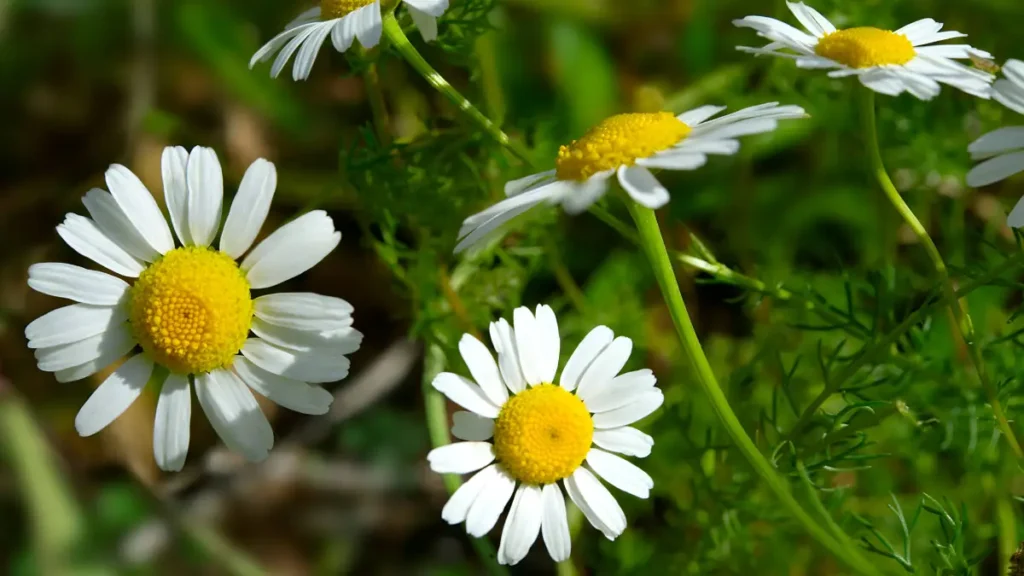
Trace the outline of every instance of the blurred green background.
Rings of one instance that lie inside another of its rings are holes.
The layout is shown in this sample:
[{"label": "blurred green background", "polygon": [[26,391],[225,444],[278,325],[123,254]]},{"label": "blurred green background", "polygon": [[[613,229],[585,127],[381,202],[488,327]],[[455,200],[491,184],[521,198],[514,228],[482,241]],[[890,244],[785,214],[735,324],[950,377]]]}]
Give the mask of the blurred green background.
[{"label": "blurred green background", "polygon": [[[462,262],[450,255],[460,220],[500,198],[503,182],[532,172],[481,134],[386,46],[372,53],[321,51],[309,81],[271,80],[267,65],[248,70],[250,55],[308,5],[296,1],[0,0],[0,574],[250,574],[360,574],[486,574],[462,528],[441,522],[446,487],[425,465],[428,442],[421,385],[425,370],[462,367],[450,344],[521,304],[550,303],[558,310],[565,356],[591,327],[602,322],[637,342],[630,366],[653,368],[666,394],[665,406],[642,425],[657,441],[644,466],[657,483],[647,502],[617,492],[631,528],[613,544],[585,525],[573,548],[579,574],[845,574],[844,569],[784,516],[716,424],[682,364],[674,334],[642,254],[592,215],[571,218],[543,209],[517,221],[505,240]],[[788,445],[777,434],[793,423],[793,413],[776,416],[781,399],[804,407],[820,389],[831,349],[838,366],[849,361],[844,343],[870,342],[922,303],[931,285],[924,253],[887,207],[867,172],[852,82],[834,81],[781,60],[749,58],[733,47],[764,43],[730,21],[749,14],[771,15],[796,24],[780,0],[453,0],[436,43],[413,42],[445,77],[527,149],[539,168],[551,168],[556,149],[609,114],[721,104],[734,108],[776,100],[805,107],[812,118],[786,123],[775,133],[748,139],[738,157],[715,159],[697,172],[659,174],[674,199],[660,214],[671,246],[694,254],[693,233],[728,267],[765,282],[762,290],[744,290],[682,265],[679,279],[707,353],[746,429],[810,505],[819,499],[854,539],[889,539],[908,565],[876,555],[879,567],[924,574],[1000,574],[1023,532],[1020,471],[993,428],[990,411],[939,313],[919,325],[864,377],[873,386],[825,405],[829,413],[866,401],[874,412],[856,431],[857,444],[831,444],[814,428]],[[103,376],[63,385],[35,368],[23,326],[60,303],[26,288],[28,265],[75,258],[53,229],[115,161],[128,165],[159,196],[161,151],[165,145],[212,146],[222,160],[229,196],[249,163],[262,156],[278,165],[279,183],[267,231],[304,209],[328,209],[344,237],[335,253],[287,287],[339,296],[355,305],[356,327],[367,336],[347,380],[331,386],[338,400],[326,418],[302,417],[264,403],[278,442],[268,462],[248,466],[219,446],[205,419],[196,416],[187,468],[177,476],[160,474],[152,458],[153,396],[145,396],[101,434],[82,440],[73,429],[74,414]],[[1003,108],[948,89],[932,102],[879,97],[880,135],[889,170],[960,279],[996,268],[1016,249],[1004,215],[1024,190],[1021,178],[979,191],[964,187],[968,143],[990,128],[1022,120]],[[820,0],[813,5],[837,24],[896,28],[924,16],[937,19],[1001,61],[1024,57],[1019,35],[1024,6],[1019,0]],[[1016,340],[1020,270],[1012,267],[997,285],[973,292],[969,301],[990,367],[1015,416],[1021,345]],[[772,291],[782,284],[809,299],[851,308],[871,328],[858,339]],[[384,142],[373,128],[363,73],[375,59],[391,121]],[[541,542],[511,574],[555,574]],[[926,492],[949,514],[913,514]],[[805,487],[787,456],[792,452],[808,465],[811,478]],[[848,413],[822,424],[827,432],[853,424]],[[428,350],[444,356],[425,368]]]}]

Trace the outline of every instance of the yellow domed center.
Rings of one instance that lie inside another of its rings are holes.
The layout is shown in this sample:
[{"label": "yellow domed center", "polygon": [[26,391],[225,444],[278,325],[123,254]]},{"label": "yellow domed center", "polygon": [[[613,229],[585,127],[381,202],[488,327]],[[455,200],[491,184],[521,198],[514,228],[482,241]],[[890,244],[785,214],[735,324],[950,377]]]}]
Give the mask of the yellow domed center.
[{"label": "yellow domed center", "polygon": [[673,146],[685,138],[692,129],[669,112],[652,113],[632,113],[616,115],[606,119],[588,131],[585,135],[566,146],[561,146],[556,161],[556,174],[559,179],[581,181],[588,179],[593,174],[623,166],[632,166],[638,158],[645,158]]},{"label": "yellow domed center", "polygon": [[837,31],[827,34],[819,40],[815,50],[817,55],[830,59],[852,68],[864,68],[888,65],[904,65],[917,55],[913,45],[906,36],[895,32],[871,27],[858,27]]},{"label": "yellow domed center", "polygon": [[247,281],[234,260],[224,253],[209,248],[189,246],[172,250],[144,270],[130,291],[130,321],[133,332],[143,349],[152,360],[179,374],[202,373],[230,365],[245,341],[251,324],[253,306]]},{"label": "yellow domed center", "polygon": [[340,18],[358,9],[371,4],[377,0],[321,0],[321,20],[328,20]]},{"label": "yellow domed center", "polygon": [[550,484],[569,476],[580,466],[590,450],[594,428],[592,418],[583,401],[560,386],[549,384],[542,384],[528,389],[512,397],[504,404],[495,423],[493,440],[496,459],[511,476],[523,483],[537,485]]}]

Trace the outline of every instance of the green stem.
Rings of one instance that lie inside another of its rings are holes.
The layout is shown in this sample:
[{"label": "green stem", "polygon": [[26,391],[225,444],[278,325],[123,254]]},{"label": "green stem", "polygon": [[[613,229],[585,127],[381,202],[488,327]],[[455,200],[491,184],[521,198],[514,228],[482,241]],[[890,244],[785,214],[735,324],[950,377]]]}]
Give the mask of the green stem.
[{"label": "green stem", "polygon": [[392,12],[383,18],[383,32],[397,52],[430,84],[453,103],[460,110],[468,116],[470,120],[525,164],[531,164],[529,157],[515,145],[503,131],[482,113],[468,100],[452,87],[419,53],[411,43],[401,28]]},{"label": "green stem", "polygon": [[752,467],[778,499],[789,514],[816,540],[836,556],[859,573],[872,575],[880,573],[856,549],[844,546],[834,538],[807,513],[792,495],[787,485],[757,447],[743,428],[724,395],[704,354],[684,303],[654,211],[627,200],[627,205],[639,232],[640,243],[647,255],[671,316],[682,345],[682,351],[698,383],[706,394],[719,421]]},{"label": "green stem", "polygon": [[946,264],[927,231],[901,196],[889,177],[883,163],[878,142],[875,112],[874,91],[864,88],[860,91],[862,96],[862,120],[871,161],[871,171],[888,199],[921,243],[933,265],[949,307],[954,328],[962,339],[980,380],[999,426],[1017,459],[1024,459],[1024,453],[1008,420],[999,401],[997,389],[988,376],[982,359],[975,344],[973,323],[967,310],[954,295],[955,291]]},{"label": "green stem", "polygon": [[373,119],[374,127],[381,145],[386,148],[392,144],[392,136],[390,126],[390,119],[380,82],[377,61],[372,61],[367,66],[364,75],[364,80]]},{"label": "green stem", "polygon": [[[445,364],[445,355],[441,345],[434,343],[428,344],[424,365],[424,372],[422,384],[425,406],[428,432],[432,446],[436,448],[450,444],[446,398],[434,388],[431,383],[436,375],[443,371]],[[493,576],[508,576],[507,570],[497,562],[496,552],[488,539],[484,538],[470,538],[470,542],[481,561]],[[450,495],[461,486],[460,476],[453,474],[443,474],[443,480]]]},{"label": "green stem", "polygon": [[1018,547],[1018,542],[1016,526],[1016,520],[1014,512],[1012,499],[1008,496],[1004,496],[997,499],[995,512],[996,516],[996,522],[998,529],[998,539],[999,565],[1004,569],[1009,566],[1011,557]]}]

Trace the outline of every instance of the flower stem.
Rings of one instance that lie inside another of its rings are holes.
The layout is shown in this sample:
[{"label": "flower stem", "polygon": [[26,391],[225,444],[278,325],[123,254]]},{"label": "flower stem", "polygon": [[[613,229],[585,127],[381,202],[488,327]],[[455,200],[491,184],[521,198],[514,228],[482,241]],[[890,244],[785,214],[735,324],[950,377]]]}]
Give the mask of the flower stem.
[{"label": "flower stem", "polygon": [[997,422],[1017,459],[1024,459],[1024,453],[999,401],[997,389],[988,376],[982,358],[976,346],[973,323],[967,310],[954,295],[955,291],[947,266],[927,231],[901,196],[889,177],[881,157],[876,126],[874,92],[866,88],[861,90],[863,127],[871,161],[871,171],[888,199],[921,243],[932,263],[950,310],[952,323],[959,337],[963,342],[990,404]]},{"label": "flower stem", "polygon": [[373,60],[367,65],[364,75],[364,81],[373,119],[373,123],[381,146],[388,147],[392,144],[392,139],[390,119],[380,82],[377,61]]},{"label": "flower stem", "polygon": [[856,549],[845,546],[835,539],[808,514],[790,492],[789,488],[753,442],[740,423],[718,383],[702,349],[683,300],[657,220],[653,211],[627,199],[627,206],[636,224],[641,244],[649,260],[682,345],[682,351],[698,383],[706,394],[717,417],[748,462],[779,500],[788,513],[816,540],[836,556],[860,574],[873,575],[880,573]]},{"label": "flower stem", "polygon": [[468,116],[470,120],[525,164],[531,164],[529,157],[513,143],[505,133],[448,83],[420,54],[411,43],[393,14],[391,13],[383,18],[383,31],[397,52],[429,83],[437,90],[446,97],[460,110]]}]

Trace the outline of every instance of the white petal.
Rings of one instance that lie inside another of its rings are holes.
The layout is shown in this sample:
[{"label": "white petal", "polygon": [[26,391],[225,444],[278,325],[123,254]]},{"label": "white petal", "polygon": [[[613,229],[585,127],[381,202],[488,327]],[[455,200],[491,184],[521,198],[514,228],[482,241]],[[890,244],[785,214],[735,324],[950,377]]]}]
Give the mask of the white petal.
[{"label": "white petal", "polygon": [[1003,79],[999,79],[991,86],[992,98],[1009,108],[1019,113],[1024,114],[1024,85],[1017,85],[1010,81]]},{"label": "white petal", "polygon": [[1024,170],[1024,150],[994,157],[977,165],[967,174],[966,181],[971,187],[979,187],[988,185],[1005,179]]},{"label": "white petal", "polygon": [[436,40],[438,34],[437,27],[437,19],[413,6],[408,1],[406,7],[409,14],[425,42],[430,42]]},{"label": "white petal", "polygon": [[250,329],[259,337],[279,347],[302,352],[317,352],[323,354],[350,354],[359,349],[363,338],[362,333],[352,328],[344,328],[333,331],[308,331],[274,325],[257,317],[252,319]]},{"label": "white petal", "polygon": [[504,194],[509,197],[533,190],[538,187],[549,184],[556,179],[556,170],[549,170],[544,172],[529,175],[525,177],[507,182],[504,186]]},{"label": "white petal", "polygon": [[251,58],[249,64],[250,70],[258,63],[267,59],[287,43],[289,43],[295,36],[304,32],[311,26],[317,24],[318,20],[310,22],[306,22],[292,26],[286,26],[286,29],[273,38],[261,47]]},{"label": "white petal", "polygon": [[635,201],[644,206],[653,209],[659,208],[668,203],[670,197],[667,191],[647,168],[635,165],[630,167],[620,167],[618,171],[618,179],[623,188]]},{"label": "white petal", "polygon": [[656,383],[656,379],[652,371],[648,369],[644,369],[619,375],[614,378],[601,391],[589,390],[586,402],[587,409],[593,413],[605,412],[622,407],[632,402],[636,396],[654,387]]},{"label": "white petal", "polygon": [[492,344],[498,355],[498,363],[503,380],[507,387],[515,394],[525,389],[526,383],[520,368],[520,362],[513,330],[506,320],[503,318],[490,324],[490,333]]},{"label": "white petal", "polygon": [[607,326],[597,326],[588,333],[576,348],[566,364],[560,378],[560,385],[568,391],[576,390],[582,376],[593,361],[612,341],[614,337],[613,333]]},{"label": "white petal", "polygon": [[620,336],[613,341],[593,360],[580,379],[576,394],[585,401],[591,397],[602,393],[605,389],[625,365],[632,350],[632,342],[629,338]]},{"label": "white petal", "polygon": [[307,39],[319,30],[325,27],[331,27],[333,21],[321,22],[318,21],[298,26],[288,31],[294,34],[277,56],[272,64],[270,73],[272,78],[277,78],[282,70],[286,67],[289,60],[292,56]]},{"label": "white petal", "polygon": [[1013,59],[1008,59],[1002,68],[1002,72],[1011,82],[1020,87],[1024,87],[1024,61]]},{"label": "white petal", "polygon": [[890,70],[882,69],[873,69],[859,75],[860,82],[865,86],[876,92],[892,96],[896,96],[905,91],[905,87],[901,79]]},{"label": "white petal", "polygon": [[301,413],[313,415],[321,415],[327,413],[333,400],[333,394],[318,386],[313,386],[304,382],[280,376],[271,373],[260,368],[243,357],[237,356],[231,366],[235,372],[244,383],[254,390],[270,400],[283,407]]},{"label": "white petal", "polygon": [[586,461],[598,475],[610,484],[623,491],[643,499],[647,499],[654,484],[653,479],[644,471],[628,461],[620,457],[596,448],[592,448],[587,456]]},{"label": "white petal", "polygon": [[637,160],[636,164],[643,167],[676,170],[692,170],[701,167],[707,162],[707,158],[704,154],[688,153],[680,153],[674,150],[667,152],[657,154],[649,158],[642,158]]},{"label": "white petal", "polygon": [[543,382],[554,383],[560,357],[560,339],[557,321],[552,309],[546,305],[537,305],[535,312],[535,325],[540,345],[538,357],[539,364],[538,372]]},{"label": "white petal", "polygon": [[52,311],[36,319],[26,327],[25,332],[29,348],[45,348],[74,343],[103,333],[124,322],[127,318],[126,310],[122,307],[112,307],[81,304],[73,304]]},{"label": "white petal", "polygon": [[[710,154],[723,155],[733,155],[738,152],[740,146],[738,141],[732,139],[718,140],[707,139],[698,137],[696,138],[688,138],[672,149],[672,153]],[[671,154],[668,151],[664,154]]]},{"label": "white petal", "polygon": [[710,118],[725,110],[725,106],[704,105],[695,109],[690,110],[677,116],[677,119],[692,128],[700,124]]},{"label": "white petal", "polygon": [[449,6],[449,0],[403,0],[407,7],[414,7],[426,14],[436,17],[442,16]]},{"label": "white petal", "polygon": [[983,135],[968,146],[968,150],[974,159],[983,158],[1016,150],[1024,149],[1024,126],[999,128]]},{"label": "white petal", "polygon": [[41,293],[86,304],[113,306],[119,303],[129,289],[129,285],[120,279],[102,272],[90,270],[66,263],[41,263],[31,265],[28,270],[28,286]]},{"label": "white petal", "polygon": [[514,310],[513,314],[515,335],[522,373],[527,383],[531,385],[536,385],[552,381],[544,379],[545,373],[545,352],[542,347],[545,339],[535,318],[528,308],[520,307]]},{"label": "white petal", "polygon": [[314,383],[332,382],[344,379],[349,374],[350,362],[348,358],[339,354],[323,354],[320,350],[302,351],[278,347],[258,338],[249,338],[243,346],[241,352],[244,356],[258,366],[274,374],[295,380]]},{"label": "white petal", "polygon": [[114,199],[112,195],[102,189],[94,188],[83,197],[82,202],[100,230],[110,239],[128,253],[139,260],[150,262],[160,257],[160,253],[152,248]]},{"label": "white petal", "polygon": [[306,37],[296,57],[293,69],[293,80],[298,81],[304,80],[308,78],[319,51],[327,37],[331,32],[334,26],[329,22],[323,22],[313,29],[313,32]]},{"label": "white petal", "polygon": [[580,467],[570,477],[565,480],[566,489],[574,503],[581,509],[589,522],[609,540],[613,540],[621,534],[626,528],[626,516],[611,493],[585,467]]},{"label": "white petal", "polygon": [[38,349],[34,353],[40,370],[47,372],[53,372],[62,371],[88,363],[107,355],[112,349],[122,350],[127,346],[127,342],[133,342],[127,323],[120,323],[103,333],[70,344]]},{"label": "white petal", "polygon": [[321,6],[316,6],[302,12],[285,26],[285,29],[293,28],[299,25],[306,24],[311,22],[320,20],[321,16]]},{"label": "white petal", "polygon": [[513,493],[516,482],[498,466],[497,475],[489,481],[487,486],[475,500],[469,510],[466,520],[466,529],[468,534],[475,537],[483,537],[493,528]]},{"label": "white petal", "polygon": [[[95,337],[99,342],[94,344],[95,348],[85,355],[88,359],[82,361],[80,355],[78,361],[64,368],[56,369],[55,378],[60,383],[75,381],[93,375],[127,354],[134,348],[136,344],[126,325],[122,325],[119,329],[110,334]],[[80,348],[85,345],[76,344],[63,348],[65,354],[71,355],[71,348]]]},{"label": "white petal", "polygon": [[459,351],[475,381],[480,387],[489,400],[496,405],[501,406],[508,398],[508,392],[500,377],[497,365],[485,345],[470,334],[464,334],[459,343]]},{"label": "white petal", "polygon": [[568,525],[564,497],[557,483],[553,483],[543,486],[542,503],[542,535],[547,549],[553,561],[560,562],[567,560],[571,553],[571,537]]},{"label": "white petal", "polygon": [[187,177],[189,230],[194,244],[200,246],[210,246],[216,235],[221,220],[223,197],[223,178],[221,166],[215,152],[211,149],[196,146],[192,150],[188,159],[186,173]]},{"label": "white petal", "polygon": [[226,370],[216,370],[209,373],[196,375],[195,387],[197,399],[215,431],[228,448],[242,454],[247,460],[256,462],[264,460],[273,446],[273,431],[251,392],[237,376]]},{"label": "white petal", "polygon": [[1024,227],[1024,197],[1018,201],[1007,217],[1007,225],[1014,228],[1019,228]]},{"label": "white petal", "polygon": [[634,423],[654,412],[664,402],[664,397],[661,391],[656,388],[638,395],[634,402],[620,408],[594,415],[593,419],[595,428],[601,429],[616,428]]},{"label": "white petal", "polygon": [[332,43],[337,51],[342,53],[348,50],[351,46],[355,39],[355,28],[358,21],[349,14],[344,17],[333,21],[334,23],[332,30]]},{"label": "white petal", "polygon": [[809,31],[819,38],[825,35],[836,31],[836,27],[817,11],[801,2],[797,3],[791,2],[787,2],[787,6],[801,24]]},{"label": "white petal", "polygon": [[122,165],[114,164],[107,170],[105,177],[109,190],[118,205],[139,233],[152,248],[160,254],[164,254],[174,248],[174,241],[166,220],[153,196],[135,174]]},{"label": "white petal", "polygon": [[220,250],[235,259],[240,258],[252,245],[268,214],[277,184],[277,174],[274,164],[261,158],[252,163],[246,171],[240,184],[237,195],[233,201],[221,235]]},{"label": "white petal", "polygon": [[966,44],[944,44],[942,45],[917,47],[915,51],[919,54],[925,54],[936,57],[959,59],[966,59],[973,56],[984,57],[978,50]]},{"label": "white petal", "polygon": [[432,382],[433,387],[457,404],[481,416],[489,418],[496,418],[501,408],[489,401],[479,386],[467,379],[453,373],[443,372],[436,376]]},{"label": "white petal", "polygon": [[174,230],[182,245],[188,245],[193,244],[188,222],[188,189],[186,173],[188,158],[188,152],[182,146],[170,147],[164,149],[161,160],[164,197]]},{"label": "white petal", "polygon": [[153,434],[154,456],[157,464],[162,470],[176,472],[183,468],[186,458],[190,441],[191,391],[187,375],[170,374],[165,381],[161,390],[156,410]]},{"label": "white petal", "polygon": [[518,489],[513,500],[510,511],[501,535],[498,556],[499,564],[508,565],[515,565],[524,558],[540,532],[542,516],[542,492],[539,486],[522,484]]},{"label": "white petal", "polygon": [[139,354],[128,360],[106,379],[87,400],[78,413],[75,420],[75,427],[81,437],[90,436],[100,431],[118,417],[138,398],[152,373],[153,365],[144,355]]},{"label": "white petal", "polygon": [[570,215],[577,215],[587,210],[607,192],[609,178],[615,170],[609,170],[602,172],[596,173],[582,183],[568,183],[571,190],[569,194],[563,195],[561,203],[565,212]]},{"label": "white petal", "polygon": [[480,416],[472,412],[462,411],[458,411],[453,414],[453,425],[451,429],[452,435],[461,440],[468,441],[484,441],[489,439],[493,436],[494,420]]},{"label": "white petal", "polygon": [[379,1],[355,10],[349,16],[356,21],[355,33],[361,45],[365,48],[370,48],[374,47],[379,43],[382,31],[382,24],[381,9]]},{"label": "white petal", "polygon": [[465,521],[471,507],[478,497],[485,497],[491,482],[496,481],[500,473],[496,464],[492,464],[474,475],[466,482],[460,486],[450,498],[442,510],[441,517],[449,524],[457,524]]},{"label": "white petal", "polygon": [[278,229],[254,248],[241,264],[242,270],[246,272],[246,277],[253,289],[267,288],[281,283],[307,271],[326,257],[340,242],[341,234],[335,231],[332,219],[323,211],[317,210],[305,214]]},{"label": "white petal", "polygon": [[566,187],[557,182],[503,200],[485,210],[466,219],[463,223],[458,234],[459,241],[454,249],[454,253],[459,253],[473,246],[504,224],[544,202],[558,198],[560,194]]},{"label": "white petal", "polygon": [[594,431],[593,440],[595,444],[607,450],[620,453],[625,455],[643,458],[649,456],[655,440],[648,435],[632,427],[622,427],[610,429]]},{"label": "white petal", "polygon": [[760,16],[748,16],[741,19],[733,20],[734,26],[751,28],[757,31],[759,35],[775,42],[781,42],[787,47],[799,52],[813,54],[813,48],[817,43],[818,39],[814,36],[800,30],[784,22],[772,18]]},{"label": "white petal", "polygon": [[895,31],[897,34],[901,34],[905,36],[913,43],[937,33],[944,26],[930,18],[926,18],[910,23]]},{"label": "white petal", "polygon": [[473,472],[481,469],[493,462],[495,457],[492,444],[488,442],[459,442],[435,448],[426,455],[432,471],[439,473],[448,473],[463,474]]},{"label": "white petal", "polygon": [[254,299],[254,313],[256,317],[278,326],[300,330],[332,332],[352,327],[352,313],[354,309],[351,304],[339,298],[312,293],[274,293]]}]

